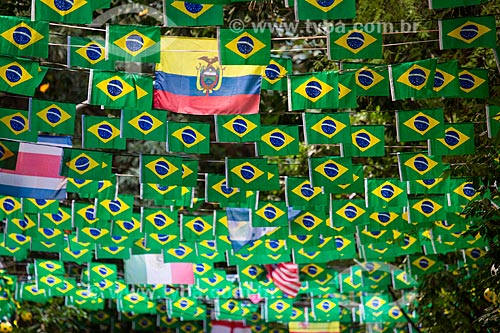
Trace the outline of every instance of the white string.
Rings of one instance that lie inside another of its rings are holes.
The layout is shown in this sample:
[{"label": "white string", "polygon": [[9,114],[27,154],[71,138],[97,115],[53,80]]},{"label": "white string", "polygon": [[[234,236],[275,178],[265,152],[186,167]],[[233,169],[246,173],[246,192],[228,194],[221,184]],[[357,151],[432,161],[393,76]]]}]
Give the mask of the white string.
[{"label": "white string", "polygon": [[78,26],[65,24],[57,23],[50,22],[49,25],[54,26],[65,27],[73,29],[80,29],[87,30],[104,32],[106,31],[105,29],[93,28],[85,26]]}]

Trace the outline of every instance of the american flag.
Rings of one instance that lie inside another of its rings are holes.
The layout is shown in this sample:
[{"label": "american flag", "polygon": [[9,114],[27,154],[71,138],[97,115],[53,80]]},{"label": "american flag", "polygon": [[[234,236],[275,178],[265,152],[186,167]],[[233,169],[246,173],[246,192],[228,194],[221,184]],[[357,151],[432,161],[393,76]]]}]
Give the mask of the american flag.
[{"label": "american flag", "polygon": [[265,265],[268,274],[268,278],[272,279],[276,287],[289,296],[295,297],[300,289],[302,284],[299,279],[299,272],[297,264],[289,263],[279,263],[277,264]]}]

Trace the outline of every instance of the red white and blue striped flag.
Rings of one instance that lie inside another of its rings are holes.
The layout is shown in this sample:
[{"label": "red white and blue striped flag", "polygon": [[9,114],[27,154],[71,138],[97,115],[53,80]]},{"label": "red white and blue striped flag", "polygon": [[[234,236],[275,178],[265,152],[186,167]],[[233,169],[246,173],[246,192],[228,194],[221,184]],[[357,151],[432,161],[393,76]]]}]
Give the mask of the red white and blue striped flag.
[{"label": "red white and blue striped flag", "polygon": [[37,144],[31,143],[20,143],[15,170],[0,169],[0,194],[23,198],[48,199],[62,199],[66,198],[66,186],[67,178],[60,176],[59,174],[63,153],[63,147],[71,147],[71,137],[48,137],[40,136]]},{"label": "red white and blue striped flag", "polygon": [[299,279],[299,270],[297,264],[289,263],[279,263],[277,264],[265,265],[268,275],[267,275],[269,279],[272,279],[276,287],[289,296],[295,297],[300,289],[302,284]]}]

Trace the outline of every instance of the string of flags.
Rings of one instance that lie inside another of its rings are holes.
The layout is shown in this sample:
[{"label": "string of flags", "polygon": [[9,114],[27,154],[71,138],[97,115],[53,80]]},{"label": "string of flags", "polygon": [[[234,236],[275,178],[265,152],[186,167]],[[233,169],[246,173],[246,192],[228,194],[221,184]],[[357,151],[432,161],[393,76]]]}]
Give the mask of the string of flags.
[{"label": "string of flags", "polygon": [[[479,268],[488,248],[480,234],[467,232],[478,221],[463,214],[464,205],[490,195],[480,192],[474,180],[449,174],[449,156],[468,156],[475,153],[475,131],[472,122],[446,123],[443,109],[397,110],[395,116],[397,142],[428,142],[427,150],[397,153],[398,175],[383,179],[367,177],[359,158],[386,156],[384,125],[356,124],[351,112],[329,112],[333,109],[356,109],[358,97],[379,96],[394,100],[440,98],[489,98],[488,69],[460,67],[456,60],[442,62],[435,58],[389,65],[373,64],[368,60],[384,58],[380,26],[354,26],[341,33],[333,31],[326,35],[329,60],[361,59],[366,62],[341,62],[339,70],[294,74],[292,59],[271,55],[271,31],[217,29],[217,40],[161,36],[160,26],[107,25],[103,38],[68,36],[67,67],[89,70],[87,105],[120,110],[120,117],[80,115],[74,104],[30,98],[28,110],[0,109],[0,217],[3,221],[0,254],[24,262],[33,251],[58,254],[59,260],[36,259],[26,264],[27,280],[1,272],[1,314],[16,311],[10,299],[45,303],[52,297],[64,297],[66,303],[90,311],[92,323],[115,325],[115,310],[120,321],[131,322],[133,329],[201,332],[217,326],[257,332],[302,332],[316,329],[325,332],[354,332],[356,323],[376,332],[397,328],[411,333],[409,319],[418,321],[413,290],[425,275],[441,269],[467,268],[471,272]],[[3,16],[0,25],[0,91],[32,98],[49,68],[30,58],[48,58],[49,23],[90,24],[95,10],[111,7],[109,0],[62,2],[34,0],[31,19]],[[439,20],[439,49],[496,48],[496,25],[494,15]],[[165,26],[222,26],[224,0],[165,1]],[[139,190],[134,193],[122,193],[112,160],[127,149],[127,140],[165,141],[167,154],[139,154]],[[332,2],[296,0],[293,4],[296,20],[355,19],[355,1]],[[262,88],[288,94],[288,111],[303,111],[301,124],[269,124],[261,121],[259,110]],[[211,137],[217,143],[254,143],[256,156],[225,157],[223,174],[201,172],[197,154],[210,154]],[[302,146],[321,144],[340,146],[339,156],[307,156],[307,175],[282,175],[274,157],[299,155]],[[115,71],[115,61],[156,63],[155,76]],[[496,137],[500,128],[500,106],[488,105],[485,112],[489,138]],[[214,124],[198,121],[181,122],[169,120],[167,111],[192,115],[213,115]],[[135,260],[144,254],[154,261],[130,264],[124,275],[109,259]],[[471,1],[428,1],[431,9],[472,5]],[[342,272],[329,266],[333,259],[356,263]],[[82,124],[81,145],[70,146],[76,125]],[[174,265],[155,275],[162,282],[149,283],[157,265]],[[386,293],[388,286],[402,293],[402,301],[397,303]],[[222,264],[237,267],[235,277],[218,267]],[[441,254],[457,253],[451,261],[443,262]],[[282,198],[266,196],[268,190],[283,193]],[[75,272],[68,270],[68,262],[77,264]],[[385,263],[401,261],[397,267]]]}]

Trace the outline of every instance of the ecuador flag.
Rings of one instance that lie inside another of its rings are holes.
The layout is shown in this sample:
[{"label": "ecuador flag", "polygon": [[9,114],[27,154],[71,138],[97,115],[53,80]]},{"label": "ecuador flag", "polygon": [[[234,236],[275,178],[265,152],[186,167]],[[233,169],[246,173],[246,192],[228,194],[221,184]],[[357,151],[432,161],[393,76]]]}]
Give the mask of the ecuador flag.
[{"label": "ecuador flag", "polygon": [[202,115],[225,114],[253,114],[258,113],[260,97],[262,66],[248,66],[230,65],[220,66],[217,39],[177,37],[161,37],[161,62],[157,64],[154,97],[154,108],[167,110],[178,113]]}]

